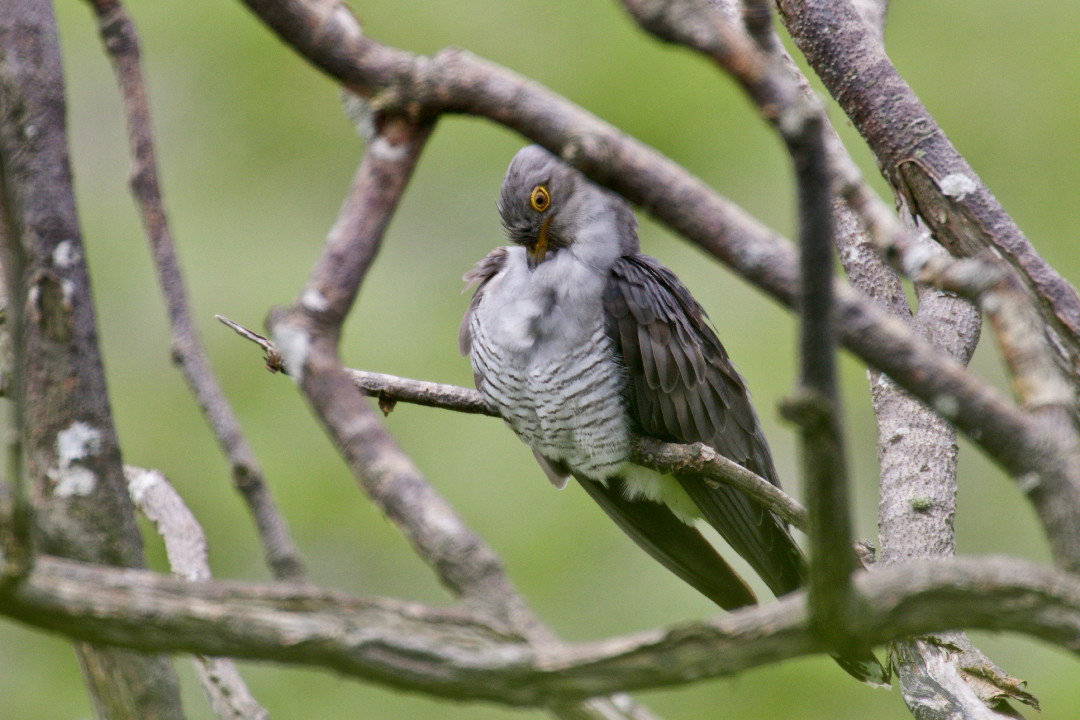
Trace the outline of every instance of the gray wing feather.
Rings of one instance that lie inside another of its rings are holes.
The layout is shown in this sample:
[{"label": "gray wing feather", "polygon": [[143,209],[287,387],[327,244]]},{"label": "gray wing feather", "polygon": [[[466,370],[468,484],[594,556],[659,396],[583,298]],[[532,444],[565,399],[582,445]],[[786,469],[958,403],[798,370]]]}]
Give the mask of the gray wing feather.
[{"label": "gray wing feather", "polygon": [[[704,311],[675,275],[647,255],[625,256],[614,264],[605,295],[607,330],[628,372],[627,401],[641,432],[670,442],[688,443],[703,442],[779,487],[771,456],[745,386],[706,319]],[[749,562],[776,594],[787,593],[801,585],[805,561],[783,522],[740,492],[725,486],[714,487],[699,477],[678,479],[703,514],[733,548]]]}]

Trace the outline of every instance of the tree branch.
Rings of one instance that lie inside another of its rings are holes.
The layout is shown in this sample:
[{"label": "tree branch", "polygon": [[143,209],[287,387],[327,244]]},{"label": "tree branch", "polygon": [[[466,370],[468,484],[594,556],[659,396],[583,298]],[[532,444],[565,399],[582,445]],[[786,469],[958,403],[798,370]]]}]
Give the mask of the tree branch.
[{"label": "tree branch", "polygon": [[[735,673],[757,666],[824,650],[808,627],[804,593],[796,593],[770,605],[751,607],[707,621],[643,632],[587,644],[532,647],[521,636],[489,626],[489,621],[459,610],[437,609],[394,600],[356,598],[305,586],[227,582],[187,582],[144,571],[111,569],[43,556],[23,584],[0,593],[0,611],[24,622],[94,642],[119,644],[147,651],[175,651],[265,660],[324,668],[387,685],[456,699],[481,699],[517,706],[544,706],[618,691],[666,687]],[[1014,631],[1040,638],[1080,655],[1080,581],[1075,576],[1012,559],[990,559],[936,559],[855,574],[855,586],[863,609],[853,630],[872,643],[958,627]]]},{"label": "tree branch", "polygon": [[127,124],[132,165],[130,184],[148,238],[172,333],[171,349],[174,363],[178,365],[230,464],[234,486],[244,499],[254,520],[267,562],[275,576],[282,579],[301,580],[306,573],[300,553],[264,479],[263,472],[222,389],[216,380],[190,314],[188,299],[165,210],[158,174],[148,97],[142,75],[137,33],[120,0],[88,0],[97,15],[101,37],[113,65],[122,97]]},{"label": "tree branch", "polygon": [[[771,483],[703,444],[679,445],[639,436],[631,448],[631,462],[668,474],[706,475],[710,480],[738,488],[784,520],[802,531],[806,531],[806,511],[799,503]],[[499,417],[476,390],[457,386],[353,369],[345,369],[355,387],[364,394],[376,397],[385,414],[390,414],[397,402],[403,402],[464,413]],[[278,350],[270,340],[218,314],[217,319],[241,336],[259,345],[270,359],[268,365],[272,371],[288,372]]]},{"label": "tree branch", "polygon": [[499,417],[496,411],[489,406],[481,394],[474,389],[445,384],[428,382],[354,369],[346,369],[355,387],[365,394],[377,397],[380,405],[385,414],[389,414],[396,402],[400,401],[424,406],[451,410],[468,414],[479,414],[494,417]]},{"label": "tree branch", "polygon": [[943,290],[956,293],[974,302],[987,314],[1000,345],[1016,395],[1027,409],[1035,411],[1053,407],[1070,414],[1074,404],[1074,395],[1058,364],[1054,360],[1043,326],[1026,289],[1012,271],[989,257],[956,259],[936,246],[892,243],[884,249],[910,277]]},{"label": "tree branch", "polygon": [[797,394],[784,405],[786,417],[801,426],[803,467],[808,503],[808,533],[810,552],[808,585],[812,627],[840,651],[853,651],[857,642],[847,631],[847,622],[853,609],[851,575],[855,568],[855,558],[850,551],[852,540],[848,483],[835,365],[836,339],[833,314],[832,277],[834,235],[831,211],[831,180],[825,166],[824,127],[816,114],[808,115],[788,142],[796,170],[799,200],[800,268],[802,294],[800,298],[800,376]]},{"label": "tree branch", "polygon": [[[211,579],[206,538],[201,526],[165,476],[157,471],[127,466],[125,470],[129,493],[137,509],[154,524],[163,540],[170,567],[174,574],[190,581],[207,581]],[[197,655],[194,660],[198,677],[212,708],[221,720],[269,720],[269,715],[250,692],[232,659]]]}]

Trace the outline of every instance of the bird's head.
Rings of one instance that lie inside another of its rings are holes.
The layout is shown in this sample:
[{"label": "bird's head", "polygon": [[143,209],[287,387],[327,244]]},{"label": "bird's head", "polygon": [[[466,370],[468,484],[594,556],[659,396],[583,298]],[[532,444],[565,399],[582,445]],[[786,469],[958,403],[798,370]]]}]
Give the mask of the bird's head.
[{"label": "bird's head", "polygon": [[564,249],[574,246],[574,252],[593,261],[614,262],[619,256],[638,252],[636,221],[630,206],[619,196],[594,184],[583,175],[540,146],[533,145],[520,149],[511,162],[502,185],[498,206],[504,229],[510,240],[526,248],[529,267],[534,268]]}]

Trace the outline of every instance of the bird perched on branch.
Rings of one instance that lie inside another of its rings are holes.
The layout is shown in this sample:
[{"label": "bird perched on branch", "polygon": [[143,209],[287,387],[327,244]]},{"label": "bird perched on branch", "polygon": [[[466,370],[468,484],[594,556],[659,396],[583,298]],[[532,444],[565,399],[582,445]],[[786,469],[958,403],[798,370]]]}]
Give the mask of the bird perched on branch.
[{"label": "bird perched on branch", "polygon": [[[703,518],[745,559],[777,596],[792,592],[803,583],[806,562],[783,521],[738,490],[698,476],[665,476],[630,462],[630,445],[637,434],[677,443],[704,443],[779,487],[779,480],[746,387],[708,322],[704,310],[674,274],[651,257],[639,253],[634,212],[621,197],[598,186],[538,145],[519,150],[506,173],[498,204],[504,230],[514,245],[495,249],[464,277],[477,287],[460,329],[461,354],[470,356],[477,388],[529,447],[552,484],[562,489],[571,476],[644,551],[720,606],[729,610],[757,602],[749,586],[692,525]],[[884,671],[870,654],[868,658],[840,663],[857,678],[884,683]]]}]

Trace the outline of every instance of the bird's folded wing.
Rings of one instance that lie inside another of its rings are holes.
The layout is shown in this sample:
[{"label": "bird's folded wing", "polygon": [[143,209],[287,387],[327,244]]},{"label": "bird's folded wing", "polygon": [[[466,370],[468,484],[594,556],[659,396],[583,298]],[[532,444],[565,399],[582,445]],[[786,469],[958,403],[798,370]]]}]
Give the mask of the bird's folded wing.
[{"label": "bird's folded wing", "polygon": [[[638,431],[669,442],[688,443],[702,442],[779,486],[769,451],[744,383],[708,323],[704,311],[675,275],[651,257],[637,255],[621,257],[613,266],[603,301],[608,334],[627,371],[627,400]],[[803,558],[783,522],[739,491],[704,481],[703,477],[679,479],[706,519],[760,575],[774,593],[782,594],[797,588],[803,575]]]},{"label": "bird's folded wing", "polygon": [[679,520],[665,505],[648,500],[631,500],[626,498],[619,478],[610,478],[607,485],[579,476],[575,476],[581,485],[626,534],[651,556],[718,605],[728,610],[756,603],[756,598],[745,582],[716,551],[697,530]]}]

